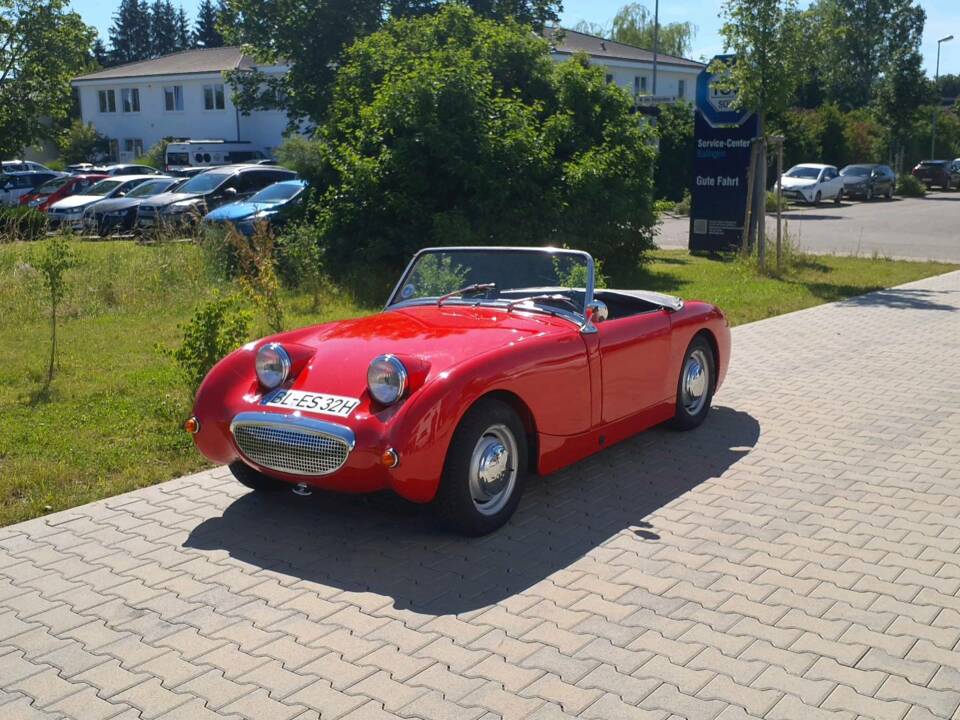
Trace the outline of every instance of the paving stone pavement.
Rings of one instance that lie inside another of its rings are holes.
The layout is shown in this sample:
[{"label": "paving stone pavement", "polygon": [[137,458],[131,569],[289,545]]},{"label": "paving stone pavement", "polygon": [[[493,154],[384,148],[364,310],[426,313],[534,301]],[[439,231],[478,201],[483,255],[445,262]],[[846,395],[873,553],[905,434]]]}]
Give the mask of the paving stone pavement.
[{"label": "paving stone pavement", "polygon": [[155,719],[459,718],[744,719],[960,718],[960,272],[737,328],[730,375],[705,426],[687,435],[655,429],[545,480],[534,480],[513,522],[493,536],[469,541],[435,531],[419,509],[383,498],[255,496],[216,469],[0,530],[0,718]]}]

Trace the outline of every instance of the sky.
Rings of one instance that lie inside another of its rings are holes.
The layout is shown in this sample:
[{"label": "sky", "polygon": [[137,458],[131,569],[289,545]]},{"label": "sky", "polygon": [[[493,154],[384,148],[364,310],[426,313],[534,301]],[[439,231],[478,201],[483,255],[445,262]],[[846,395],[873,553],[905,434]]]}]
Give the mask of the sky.
[{"label": "sky", "polygon": [[[960,0],[921,0],[920,4],[926,9],[927,17],[922,50],[928,75],[933,76],[936,62],[937,39],[953,34],[958,39],[942,44],[939,72],[960,74]],[[708,58],[723,51],[722,41],[718,34],[720,23],[718,15],[721,4],[718,0],[661,0],[660,5],[661,22],[692,21],[697,27],[691,54],[693,59]],[[563,0],[562,25],[570,27],[580,20],[606,24],[627,0]],[[105,42],[113,13],[120,0],[73,0],[72,7],[79,12],[86,22],[97,28]],[[195,18],[198,0],[181,0],[191,19]],[[644,3],[652,9],[654,0]],[[179,0],[172,0],[176,6]]]}]

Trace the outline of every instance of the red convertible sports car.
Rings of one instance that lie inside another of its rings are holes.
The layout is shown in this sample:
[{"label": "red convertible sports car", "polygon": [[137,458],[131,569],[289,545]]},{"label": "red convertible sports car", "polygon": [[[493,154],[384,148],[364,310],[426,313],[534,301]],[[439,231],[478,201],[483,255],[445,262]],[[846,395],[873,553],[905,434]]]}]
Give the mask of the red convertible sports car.
[{"label": "red convertible sports car", "polygon": [[390,488],[408,500],[431,504],[448,527],[473,536],[491,532],[507,521],[518,505],[527,472],[549,474],[656,424],[669,421],[680,430],[700,425],[726,372],[730,351],[730,331],[723,313],[713,305],[649,292],[594,288],[594,260],[585,252],[547,248],[452,247],[424,249],[416,254],[379,315],[312,326],[255,341],[228,355],[212,369],[197,393],[194,414],[185,424],[200,451],[210,460],[228,464],[238,481],[260,492],[290,487],[305,495],[311,487],[347,492],[369,492]]}]

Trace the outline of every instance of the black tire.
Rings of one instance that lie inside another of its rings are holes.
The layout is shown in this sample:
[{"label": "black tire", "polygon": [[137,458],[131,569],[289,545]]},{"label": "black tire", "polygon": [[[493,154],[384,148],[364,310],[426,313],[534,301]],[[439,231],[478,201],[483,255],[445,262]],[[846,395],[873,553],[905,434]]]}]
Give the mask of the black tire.
[{"label": "black tire", "polygon": [[822,195],[820,191],[817,191],[813,204],[816,206],[820,205],[822,199]]},{"label": "black tire", "polygon": [[837,194],[834,199],[834,204],[836,205],[840,205],[842,200],[843,195],[843,191],[842,189],[837,192]]},{"label": "black tire", "polygon": [[240,461],[236,461],[228,466],[229,470],[240,483],[255,491],[262,492],[276,492],[288,488],[288,484],[276,479],[267,476],[254,469]]},{"label": "black tire", "polygon": [[873,190],[872,186],[868,186],[866,189],[865,194],[865,201],[868,202],[872,200],[873,198]]},{"label": "black tire", "polygon": [[888,189],[886,195],[886,199],[889,200],[893,200],[894,194],[894,186],[891,184]]},{"label": "black tire", "polygon": [[[478,401],[463,417],[454,434],[448,450],[438,491],[431,506],[439,522],[450,530],[469,536],[481,536],[492,532],[506,523],[515,511],[521,499],[528,460],[527,439],[523,425],[515,412],[506,404],[493,398],[486,398]],[[500,442],[499,434],[506,432],[512,435],[516,457],[510,457],[509,442],[502,444],[507,451],[506,460],[508,475],[504,494],[488,501],[496,504],[485,512],[480,510],[478,505],[486,504],[475,498],[471,483],[471,467],[474,463],[474,455],[481,450],[481,443]]]},{"label": "black tire", "polygon": [[[670,423],[673,428],[680,430],[690,430],[699,426],[704,420],[709,412],[716,387],[716,359],[710,342],[702,335],[698,335],[693,339],[685,352],[677,383],[677,393],[675,414]],[[685,402],[684,387],[684,377],[687,371],[688,365],[696,357],[705,359],[707,365],[706,372],[706,385],[703,402],[692,411]]]}]

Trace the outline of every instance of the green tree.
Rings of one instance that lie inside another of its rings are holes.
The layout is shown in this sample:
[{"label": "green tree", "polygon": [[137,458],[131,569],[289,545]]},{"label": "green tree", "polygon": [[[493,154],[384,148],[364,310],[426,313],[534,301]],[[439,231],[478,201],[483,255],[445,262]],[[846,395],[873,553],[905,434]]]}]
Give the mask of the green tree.
[{"label": "green tree", "polygon": [[176,20],[176,42],[177,50],[184,50],[189,49],[195,46],[194,36],[190,28],[190,24],[189,19],[182,5],[177,9]]},{"label": "green tree", "polygon": [[155,57],[170,54],[178,50],[178,21],[177,14],[170,0],[154,0],[150,8],[151,50],[151,55]]},{"label": "green tree", "polygon": [[691,22],[655,23],[653,13],[641,3],[629,3],[619,9],[608,26],[582,21],[575,25],[575,30],[646,49],[652,50],[654,45],[654,30],[657,29],[657,46],[658,52],[668,55],[684,57],[691,51],[692,43],[697,31],[696,26]]},{"label": "green tree", "polygon": [[79,119],[75,119],[67,128],[59,133],[56,138],[56,143],[62,160],[67,163],[89,162],[93,159],[109,152],[108,138],[97,132],[93,124],[85,124]]},{"label": "green tree", "polygon": [[63,121],[69,114],[72,104],[70,79],[89,65],[95,31],[84,23],[77,13],[69,11],[67,0],[0,0],[0,156],[8,157],[52,134],[51,124]]},{"label": "green tree", "polygon": [[783,112],[789,106],[798,82],[798,70],[803,40],[800,30],[800,16],[796,9],[796,0],[725,0],[722,13],[723,21],[720,32],[727,50],[735,55],[735,62],[725,66],[720,62],[713,69],[726,77],[716,84],[737,91],[736,106],[755,110],[760,117],[762,127],[768,114]]},{"label": "green tree", "polygon": [[51,330],[51,345],[46,382],[47,387],[52,382],[56,364],[58,311],[67,290],[66,272],[77,264],[75,255],[67,240],[60,234],[47,241],[35,255],[34,264],[41,276],[50,306]]},{"label": "green tree", "polygon": [[150,58],[152,54],[151,18],[150,7],[145,0],[122,0],[113,18],[113,23],[109,31],[111,46],[111,56],[113,64],[129,63]]},{"label": "green tree", "polygon": [[210,0],[201,0],[197,13],[195,32],[196,43],[201,47],[210,48],[220,47],[224,45],[224,39],[217,26],[220,15],[220,9]]},{"label": "green tree", "polygon": [[[499,21],[511,19],[524,24],[532,25],[538,32],[548,25],[558,23],[563,4],[558,0],[456,0],[461,4],[468,7],[480,16]],[[391,17],[400,18],[416,17],[435,12],[447,4],[450,0],[388,0],[387,8]]]},{"label": "green tree", "polygon": [[692,171],[694,156],[694,117],[692,105],[680,102],[661,106],[656,126],[659,139],[659,144],[655,170],[655,186],[658,197],[677,201],[682,198],[685,190],[689,190],[692,184]]},{"label": "green tree", "polygon": [[313,141],[324,159],[308,177],[322,193],[312,212],[331,266],[376,269],[393,275],[414,250],[427,244],[567,244],[591,250],[628,271],[651,245],[653,136],[630,112],[630,99],[583,56],[559,65],[552,62],[547,43],[516,22],[498,23],[479,18],[468,9],[452,3],[437,13],[414,19],[396,20],[350,47],[338,72],[329,118]]}]

